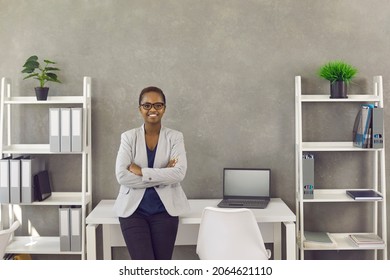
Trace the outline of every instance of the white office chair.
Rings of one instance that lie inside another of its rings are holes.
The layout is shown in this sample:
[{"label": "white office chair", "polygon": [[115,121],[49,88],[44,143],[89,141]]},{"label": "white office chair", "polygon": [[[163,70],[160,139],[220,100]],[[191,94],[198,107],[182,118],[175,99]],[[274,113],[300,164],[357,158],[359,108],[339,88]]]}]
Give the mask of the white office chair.
[{"label": "white office chair", "polygon": [[261,233],[254,215],[251,210],[242,208],[236,209],[219,208],[211,207],[206,207],[203,212],[199,230],[196,252],[201,260],[268,260],[271,256],[271,251],[266,248]]},{"label": "white office chair", "polygon": [[19,221],[15,221],[11,226],[10,228],[4,230],[0,230],[0,260],[2,260],[5,254],[6,247],[7,247],[10,241],[10,237],[13,232],[20,226],[20,222]]}]

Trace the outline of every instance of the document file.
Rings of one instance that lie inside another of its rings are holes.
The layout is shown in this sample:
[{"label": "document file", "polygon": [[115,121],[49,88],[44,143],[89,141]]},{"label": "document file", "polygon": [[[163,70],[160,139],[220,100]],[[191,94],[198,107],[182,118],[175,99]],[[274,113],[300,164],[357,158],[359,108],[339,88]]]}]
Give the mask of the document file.
[{"label": "document file", "polygon": [[35,199],[39,201],[42,201],[46,199],[51,196],[52,193],[50,181],[49,174],[47,170],[45,170],[38,172],[34,177],[34,183]]},{"label": "document file", "polygon": [[302,171],[303,179],[302,177],[303,189],[303,198],[306,199],[310,199],[314,198],[314,156],[311,154],[304,154],[302,160]]},{"label": "document file", "polygon": [[44,162],[38,158],[34,157],[26,157],[21,160],[21,202],[26,203],[32,203],[35,199],[35,186],[34,180],[34,176],[44,169]]},{"label": "document file", "polygon": [[354,126],[353,131],[353,140],[354,146],[362,148],[369,148],[370,146],[370,135],[371,113],[371,109],[372,105],[362,105],[356,117]]},{"label": "document file", "polygon": [[21,160],[24,156],[20,156],[15,158],[10,159],[10,203],[17,204],[21,202]]},{"label": "document file", "polygon": [[373,112],[372,117],[373,117],[372,124],[372,148],[383,148],[384,139],[384,135],[383,130],[384,132],[383,113],[383,108],[373,108]]},{"label": "document file", "polygon": [[10,163],[9,161],[11,157],[7,157],[0,159],[0,203],[9,203],[10,201]]},{"label": "document file", "polygon": [[75,252],[81,251],[81,207],[75,207],[75,206],[70,208],[70,212],[71,230],[71,251],[77,251]]},{"label": "document file", "polygon": [[71,146],[72,152],[81,152],[83,147],[82,146],[82,131],[83,112],[83,108],[71,108],[71,123],[72,121],[71,127],[72,131],[71,135],[72,137],[71,142]]},{"label": "document file", "polygon": [[378,108],[371,104],[363,105],[362,104],[356,118],[353,130],[353,136],[354,146],[364,148],[383,148],[384,135],[383,122],[383,108]]},{"label": "document file", "polygon": [[60,120],[61,126],[60,130],[61,138],[60,142],[61,146],[61,152],[71,152],[71,109],[69,108],[60,108]]},{"label": "document file", "polygon": [[71,247],[70,238],[70,208],[66,207],[60,206],[59,211],[59,224],[60,246],[60,250],[63,251],[70,251],[70,245]]},{"label": "document file", "polygon": [[50,148],[50,152],[60,152],[61,150],[61,144],[60,139],[61,141],[60,126],[60,108],[50,108],[49,111],[49,130],[50,136],[49,140]]}]

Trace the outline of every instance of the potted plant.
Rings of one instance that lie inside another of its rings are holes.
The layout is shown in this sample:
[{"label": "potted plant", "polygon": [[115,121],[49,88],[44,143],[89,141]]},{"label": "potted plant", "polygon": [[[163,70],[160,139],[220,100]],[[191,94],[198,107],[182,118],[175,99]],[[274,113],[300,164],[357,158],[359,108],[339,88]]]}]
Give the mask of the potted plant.
[{"label": "potted plant", "polygon": [[46,100],[48,94],[49,88],[44,86],[46,82],[54,82],[61,83],[57,76],[53,71],[59,71],[60,69],[55,67],[49,66],[57,63],[50,60],[45,59],[44,61],[45,65],[40,64],[36,55],[35,55],[28,58],[23,66],[22,74],[23,73],[29,74],[23,80],[34,77],[35,79],[39,80],[39,87],[35,87],[35,89],[37,100]]},{"label": "potted plant", "polygon": [[318,71],[318,75],[323,78],[330,81],[330,98],[348,98],[347,93],[347,86],[355,76],[357,73],[357,69],[349,64],[348,64],[343,61],[332,61],[320,67]]}]

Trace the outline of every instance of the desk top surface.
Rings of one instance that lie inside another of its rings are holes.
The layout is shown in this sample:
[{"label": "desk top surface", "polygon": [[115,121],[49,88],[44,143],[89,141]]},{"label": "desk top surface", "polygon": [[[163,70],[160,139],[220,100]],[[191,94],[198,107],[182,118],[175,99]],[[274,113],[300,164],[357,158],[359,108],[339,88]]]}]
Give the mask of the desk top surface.
[{"label": "desk top surface", "polygon": [[[266,209],[251,209],[255,215],[258,222],[296,222],[296,216],[284,202],[279,198],[272,198]],[[119,224],[119,221],[113,210],[114,200],[101,200],[86,218],[86,224]],[[221,200],[222,199],[189,199],[189,202],[191,210],[187,213],[180,216],[180,223],[185,224],[200,224],[203,209],[208,206],[212,206],[216,207]]]}]

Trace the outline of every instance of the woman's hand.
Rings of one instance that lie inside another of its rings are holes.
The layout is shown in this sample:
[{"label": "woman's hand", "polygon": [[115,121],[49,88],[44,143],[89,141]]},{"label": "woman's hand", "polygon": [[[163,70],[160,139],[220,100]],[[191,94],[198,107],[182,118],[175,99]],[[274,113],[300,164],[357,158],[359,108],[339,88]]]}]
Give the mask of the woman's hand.
[{"label": "woman's hand", "polygon": [[175,158],[170,160],[169,161],[166,167],[167,168],[174,167],[178,161],[178,160],[179,159]]},{"label": "woman's hand", "polygon": [[132,173],[136,175],[140,176],[144,175],[142,173],[142,169],[137,165],[135,163],[131,163],[129,167],[128,166],[128,170]]}]

